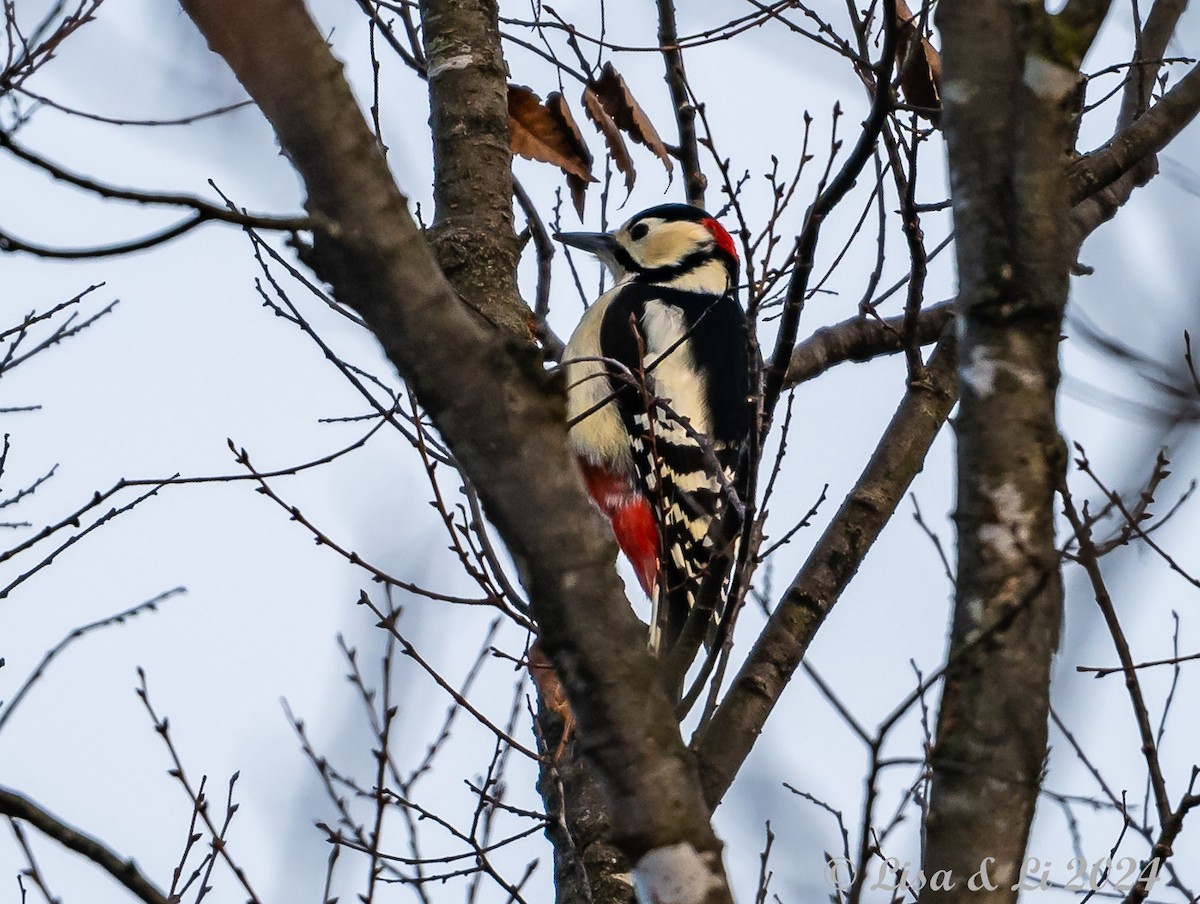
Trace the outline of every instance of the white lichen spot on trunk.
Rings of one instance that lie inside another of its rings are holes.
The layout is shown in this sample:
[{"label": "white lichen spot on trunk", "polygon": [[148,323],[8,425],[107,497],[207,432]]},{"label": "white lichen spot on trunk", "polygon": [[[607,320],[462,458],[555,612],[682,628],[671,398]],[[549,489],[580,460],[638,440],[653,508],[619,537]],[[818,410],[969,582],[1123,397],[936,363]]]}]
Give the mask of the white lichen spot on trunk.
[{"label": "white lichen spot on trunk", "polygon": [[701,853],[688,843],[679,843],[674,845],[652,849],[639,860],[634,869],[634,884],[640,904],[703,904],[714,891],[719,891],[723,884],[720,876],[718,855]]},{"label": "white lichen spot on trunk", "polygon": [[465,69],[470,67],[476,63],[475,57],[469,53],[463,53],[446,57],[433,63],[430,67],[428,74],[431,79],[436,78],[444,72],[450,70]]},{"label": "white lichen spot on trunk", "polygon": [[989,357],[987,348],[983,346],[978,346],[973,349],[969,358],[965,365],[960,368],[960,377],[964,387],[968,388],[978,397],[982,398],[988,396],[994,391],[997,362]]},{"label": "white lichen spot on trunk", "polygon": [[973,83],[967,79],[952,79],[943,81],[941,88],[941,94],[944,102],[950,104],[964,105],[969,102],[975,91]]},{"label": "white lichen spot on trunk", "polygon": [[993,356],[986,345],[977,345],[972,350],[967,361],[960,369],[960,377],[964,386],[971,391],[979,398],[985,398],[997,390],[997,379],[1003,374],[1012,378],[1023,388],[1034,389],[1041,385],[1042,379],[1038,374],[1020,367],[1003,358]]},{"label": "white lichen spot on trunk", "polygon": [[993,561],[1006,561],[1019,568],[1027,559],[1033,518],[1033,513],[1029,511],[1017,486],[1007,481],[986,494],[992,505],[993,518],[979,526],[977,536]]},{"label": "white lichen spot on trunk", "polygon": [[1024,83],[1036,95],[1053,104],[1060,104],[1076,90],[1079,80],[1079,74],[1075,69],[1065,66],[1036,55],[1032,55],[1027,58],[1023,77]]},{"label": "white lichen spot on trunk", "polygon": [[963,602],[963,608],[968,618],[973,629],[977,628],[982,623],[984,615],[984,607],[982,598],[978,596],[972,596]]}]

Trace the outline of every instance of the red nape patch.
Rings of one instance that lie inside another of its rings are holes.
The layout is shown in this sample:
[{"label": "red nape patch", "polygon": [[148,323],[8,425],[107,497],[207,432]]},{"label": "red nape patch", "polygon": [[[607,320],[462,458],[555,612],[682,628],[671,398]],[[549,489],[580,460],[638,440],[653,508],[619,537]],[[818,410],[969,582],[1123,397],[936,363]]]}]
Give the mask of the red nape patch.
[{"label": "red nape patch", "polygon": [[581,459],[579,464],[589,494],[599,509],[609,520],[616,540],[621,550],[632,563],[642,588],[647,595],[652,598],[658,570],[658,531],[651,503],[625,477]]},{"label": "red nape patch", "polygon": [[713,218],[709,217],[701,220],[701,224],[711,233],[717,245],[737,260],[738,256],[734,241],[729,233]]}]

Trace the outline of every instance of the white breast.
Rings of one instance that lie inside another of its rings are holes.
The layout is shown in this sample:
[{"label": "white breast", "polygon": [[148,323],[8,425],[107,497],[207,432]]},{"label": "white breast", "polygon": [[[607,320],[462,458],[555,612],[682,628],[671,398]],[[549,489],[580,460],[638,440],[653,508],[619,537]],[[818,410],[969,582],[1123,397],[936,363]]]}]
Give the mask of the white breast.
[{"label": "white breast", "polygon": [[[646,349],[645,362],[652,391],[667,401],[672,412],[688,419],[692,428],[698,433],[708,435],[710,415],[704,387],[696,377],[697,371],[691,347],[691,340],[682,338],[687,335],[689,327],[682,309],[656,301],[647,301],[643,321]],[[681,444],[690,444],[686,430],[679,424],[668,424],[660,427],[680,434],[674,441]]]},{"label": "white breast", "polygon": [[569,441],[575,453],[597,464],[603,464],[614,470],[631,472],[633,467],[628,435],[614,404],[610,400],[612,385],[600,352],[600,332],[604,315],[615,293],[615,288],[600,297],[585,313],[565,349],[563,362],[567,383],[567,413],[570,424]]}]

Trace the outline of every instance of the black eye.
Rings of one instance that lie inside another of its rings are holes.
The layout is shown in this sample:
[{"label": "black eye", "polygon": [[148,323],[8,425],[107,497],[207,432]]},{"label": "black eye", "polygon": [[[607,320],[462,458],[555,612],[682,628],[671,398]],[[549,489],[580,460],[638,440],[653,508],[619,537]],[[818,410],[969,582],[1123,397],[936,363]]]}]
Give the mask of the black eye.
[{"label": "black eye", "polygon": [[637,242],[646,237],[649,231],[649,227],[644,223],[637,223],[630,230],[630,237]]}]

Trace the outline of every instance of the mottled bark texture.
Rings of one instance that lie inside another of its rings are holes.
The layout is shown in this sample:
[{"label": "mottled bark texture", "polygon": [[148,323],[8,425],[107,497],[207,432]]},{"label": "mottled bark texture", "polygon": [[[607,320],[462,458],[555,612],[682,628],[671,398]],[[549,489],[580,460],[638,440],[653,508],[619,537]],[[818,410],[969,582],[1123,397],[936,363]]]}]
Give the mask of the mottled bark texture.
[{"label": "mottled bark texture", "polygon": [[427,234],[442,271],[463,300],[488,322],[517,337],[530,338],[530,313],[517,292],[516,269],[521,250],[514,230],[513,193],[507,98],[507,72],[500,41],[496,0],[422,0],[420,10],[427,65],[434,161],[434,220]]},{"label": "mottled bark texture", "polygon": [[[945,129],[948,145],[957,249],[960,407],[956,423],[958,576],[949,658],[932,757],[933,780],[924,858],[926,876],[943,869],[962,879],[949,892],[925,890],[920,900],[989,902],[1014,901],[1046,753],[1051,659],[1057,647],[1062,608],[1062,587],[1054,534],[1054,495],[1064,464],[1056,418],[1059,337],[1073,259],[1067,227],[1070,210],[1066,173],[1079,64],[1096,29],[1045,14],[1039,5],[1000,0],[942,3],[936,16],[943,38]],[[990,882],[972,890],[965,880],[986,865]]]},{"label": "mottled bark texture", "polygon": [[1059,332],[1068,289],[1068,274],[1083,241],[1156,172],[1154,156],[1195,117],[1200,106],[1200,70],[1194,67],[1149,111],[1150,89],[1186,0],[1156,0],[1145,23],[1112,139],[1092,154],[1067,162],[1076,129],[1078,69],[1110,5],[1106,0],[1072,0],[1054,17],[1037,5],[990,0],[939,5],[937,21],[943,35],[945,116],[958,253],[961,408],[956,427],[958,438],[958,583],[950,656],[932,760],[934,772],[923,868],[927,876],[943,869],[970,876],[986,861],[992,889],[963,886],[937,893],[936,901],[1013,901],[1045,759],[1050,666],[1061,621],[1061,583],[1053,537],[1053,497],[1065,460],[1055,422]]},{"label": "mottled bark texture", "polygon": [[[550,820],[547,833],[554,849],[556,901],[562,904],[629,904],[634,900],[631,864],[612,842],[612,827],[606,801],[594,768],[569,745],[557,762],[547,758],[541,766],[538,786]],[[548,751],[556,751],[561,740],[562,724],[556,715],[542,706],[537,716]]]},{"label": "mottled bark texture", "polygon": [[[643,861],[658,867],[662,851],[693,850],[689,876],[676,876],[691,897],[662,897],[663,902],[713,903],[731,900],[716,839],[710,825],[693,758],[682,743],[671,705],[614,569],[615,545],[586,497],[567,448],[563,395],[530,345],[484,325],[461,304],[415,224],[330,50],[300,0],[185,0],[182,5],[273,126],[281,146],[307,186],[307,210],[326,225],[315,233],[312,261],[320,277],[332,285],[337,298],[360,313],[399,372],[405,377],[483,500],[488,515],[516,560],[541,630],[541,643],[557,669],[576,715],[581,749],[593,762],[610,805],[613,842],[638,870]],[[692,882],[698,866],[703,883]]]}]

